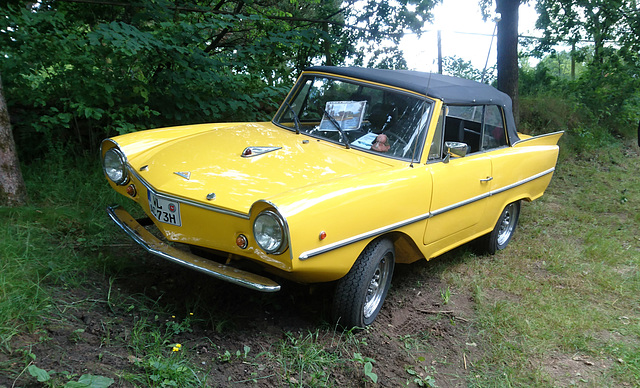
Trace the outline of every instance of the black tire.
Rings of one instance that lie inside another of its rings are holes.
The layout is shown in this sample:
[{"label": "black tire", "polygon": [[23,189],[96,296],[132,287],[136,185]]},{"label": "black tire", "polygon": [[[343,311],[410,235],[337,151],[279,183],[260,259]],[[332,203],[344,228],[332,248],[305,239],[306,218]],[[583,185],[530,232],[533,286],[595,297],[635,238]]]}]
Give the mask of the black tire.
[{"label": "black tire", "polygon": [[488,253],[493,255],[499,250],[505,249],[514,234],[518,222],[520,211],[520,201],[512,202],[504,208],[492,232],[483,238],[482,249]]},{"label": "black tire", "polygon": [[355,327],[363,328],[371,324],[378,315],[390,287],[395,261],[395,250],[392,242],[386,239],[382,239],[371,242],[360,255],[347,275],[338,281],[335,291],[333,303],[333,317],[338,324],[348,329]]}]

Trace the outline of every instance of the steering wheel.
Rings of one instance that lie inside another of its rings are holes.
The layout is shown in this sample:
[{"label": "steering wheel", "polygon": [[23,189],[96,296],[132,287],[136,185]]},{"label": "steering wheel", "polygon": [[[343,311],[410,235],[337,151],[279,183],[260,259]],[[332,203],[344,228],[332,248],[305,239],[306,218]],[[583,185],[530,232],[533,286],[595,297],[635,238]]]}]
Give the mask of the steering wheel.
[{"label": "steering wheel", "polygon": [[383,132],[388,138],[392,138],[396,140],[395,141],[394,143],[399,141],[403,146],[407,146],[408,145],[407,141],[394,132]]}]

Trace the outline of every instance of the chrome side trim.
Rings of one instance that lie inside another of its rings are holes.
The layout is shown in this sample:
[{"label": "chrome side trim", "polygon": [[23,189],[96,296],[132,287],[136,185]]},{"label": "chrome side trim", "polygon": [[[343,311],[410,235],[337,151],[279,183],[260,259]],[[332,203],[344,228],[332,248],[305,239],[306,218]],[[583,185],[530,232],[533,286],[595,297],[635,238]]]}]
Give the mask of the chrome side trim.
[{"label": "chrome side trim", "polygon": [[148,252],[162,258],[186,267],[206,274],[221,280],[235,284],[244,287],[263,292],[275,292],[280,290],[280,285],[270,279],[212,261],[204,259],[189,252],[179,250],[159,240],[143,227],[127,212],[118,206],[107,207],[107,213],[112,220],[131,238]]},{"label": "chrome side trim", "polygon": [[525,179],[523,180],[510,185],[508,185],[502,188],[491,191],[490,195],[495,195],[511,189],[521,185],[525,184],[549,174],[554,172],[556,167],[552,167],[552,168]]},{"label": "chrome side trim", "polygon": [[417,222],[434,217],[447,212],[492,196],[506,191],[522,185],[549,174],[555,171],[555,167],[547,170],[515,183],[493,191],[438,209],[425,214],[402,221],[364,233],[314,249],[304,252],[299,256],[299,260],[306,260],[315,256],[355,243],[411,224]]},{"label": "chrome side trim", "polygon": [[299,257],[300,260],[306,260],[313,257],[327,252],[333,250],[367,239],[383,233],[385,233],[404,226],[430,218],[432,215],[428,213],[387,226],[380,228],[343,240],[329,244],[326,246],[303,252]]},{"label": "chrome side trim", "polygon": [[486,193],[460,202],[432,211],[431,214],[432,216],[436,216],[461,207],[478,201],[490,197],[492,194],[492,192],[488,192]]},{"label": "chrome side trim", "polygon": [[155,195],[166,200],[173,201],[203,209],[219,213],[236,217],[247,220],[250,218],[248,214],[233,211],[219,208],[214,206],[201,203],[191,200],[167,194],[158,192],[145,180],[129,165],[127,165],[128,169],[132,175],[144,185],[148,191],[150,191]]}]

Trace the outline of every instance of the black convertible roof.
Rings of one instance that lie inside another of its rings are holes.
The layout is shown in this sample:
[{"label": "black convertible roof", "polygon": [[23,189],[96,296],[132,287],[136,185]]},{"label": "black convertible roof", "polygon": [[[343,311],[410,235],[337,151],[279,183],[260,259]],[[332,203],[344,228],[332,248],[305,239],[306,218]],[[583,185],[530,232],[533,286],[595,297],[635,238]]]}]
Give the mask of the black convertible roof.
[{"label": "black convertible roof", "polygon": [[487,84],[461,78],[438,74],[406,70],[391,70],[355,67],[314,66],[305,71],[327,73],[359,79],[397,87],[442,100],[447,104],[458,105],[467,105],[486,104],[499,105],[503,107],[507,123],[507,130],[512,144],[519,139],[517,135],[512,109],[512,100],[508,95]]}]

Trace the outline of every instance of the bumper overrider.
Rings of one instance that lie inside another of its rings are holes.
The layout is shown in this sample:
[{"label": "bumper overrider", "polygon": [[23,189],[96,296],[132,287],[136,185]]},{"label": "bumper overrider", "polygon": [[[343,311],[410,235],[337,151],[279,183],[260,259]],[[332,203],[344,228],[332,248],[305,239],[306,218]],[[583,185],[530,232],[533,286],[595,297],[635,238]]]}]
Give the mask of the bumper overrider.
[{"label": "bumper overrider", "polygon": [[271,279],[205,259],[191,253],[177,249],[163,242],[157,238],[147,230],[126,211],[118,206],[111,206],[106,208],[109,216],[128,236],[150,253],[170,261],[211,276],[215,278],[258,291],[267,292],[275,292],[280,290],[281,286]]}]

